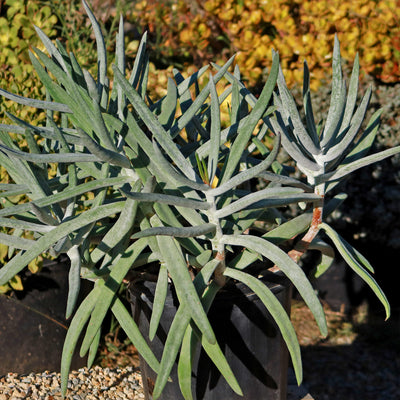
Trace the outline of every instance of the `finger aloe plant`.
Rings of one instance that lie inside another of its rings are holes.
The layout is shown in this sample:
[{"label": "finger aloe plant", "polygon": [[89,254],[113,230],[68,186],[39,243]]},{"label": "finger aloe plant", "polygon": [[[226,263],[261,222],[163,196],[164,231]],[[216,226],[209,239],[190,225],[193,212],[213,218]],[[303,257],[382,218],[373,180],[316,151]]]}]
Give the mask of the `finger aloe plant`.
[{"label": "finger aloe plant", "polygon": [[[208,66],[186,78],[178,71],[169,79],[166,96],[153,103],[147,92],[149,65],[146,33],[142,38],[132,70],[126,74],[122,18],[117,38],[113,81],[109,80],[105,43],[100,27],[93,13],[84,0],[83,4],[92,24],[98,50],[98,74],[94,78],[58,40],[56,46],[40,29],[36,29],[48,53],[32,47],[31,60],[48,94],[46,101],[24,98],[0,89],[0,95],[24,105],[47,110],[44,126],[35,126],[7,113],[13,124],[0,124],[0,163],[8,172],[13,182],[0,185],[3,206],[0,212],[0,223],[10,231],[0,234],[0,242],[19,250],[0,270],[0,286],[22,270],[38,255],[48,251],[53,257],[65,252],[71,261],[66,316],[72,318],[62,354],[62,393],[66,393],[71,358],[79,337],[84,332],[80,354],[89,354],[88,363],[93,363],[106,313],[111,310],[141,355],[158,374],[153,397],[159,397],[179,353],[179,376],[183,397],[191,399],[190,375],[191,351],[179,351],[189,344],[200,343],[235,392],[243,393],[216,340],[206,313],[217,293],[231,279],[241,281],[256,293],[274,318],[288,347],[298,382],[303,379],[299,344],[287,313],[265,284],[251,272],[251,265],[259,258],[270,260],[273,271],[281,270],[296,288],[312,312],[323,335],[328,333],[322,306],[307,276],[297,262],[308,247],[322,251],[322,261],[316,273],[320,274],[328,267],[332,257],[332,247],[317,236],[323,230],[348,263],[371,287],[385,307],[387,316],[390,312],[387,299],[369,273],[373,270],[365,258],[340,237],[323,219],[343,201],[342,193],[325,200],[328,192],[344,177],[356,169],[399,152],[399,146],[371,156],[366,156],[378,129],[379,114],[374,115],[363,133],[359,133],[370,95],[368,90],[357,109],[358,64],[356,60],[347,95],[342,75],[338,40],[334,49],[332,102],[324,128],[315,124],[311,106],[308,69],[305,63],[304,86],[305,126],[280,70],[278,53],[273,53],[270,74],[259,97],[252,95],[241,82],[239,69],[228,72],[234,57],[208,77],[208,82],[202,89],[198,80],[207,72]],[[155,357],[119,296],[119,289],[130,276],[150,262],[158,262],[157,289],[150,326],[150,336],[154,337],[164,305],[167,284],[173,282],[179,301],[179,307],[168,335],[161,361]],[[306,179],[295,179],[275,160],[282,144]],[[94,281],[93,289],[81,303],[77,302],[82,278]],[[230,104],[230,122],[224,129],[221,123],[221,106],[227,99]],[[9,133],[24,137],[30,151],[23,151]],[[281,245],[296,236],[301,239],[291,251],[284,251]],[[215,85],[226,78],[231,84],[219,96]],[[297,216],[288,216],[284,211],[287,205],[296,206]],[[14,205],[12,197],[22,193],[28,201]],[[252,185],[255,178],[268,182],[260,191]],[[265,139],[271,130],[274,135],[273,147],[267,148]],[[33,232],[32,239],[21,238],[22,231]]]}]

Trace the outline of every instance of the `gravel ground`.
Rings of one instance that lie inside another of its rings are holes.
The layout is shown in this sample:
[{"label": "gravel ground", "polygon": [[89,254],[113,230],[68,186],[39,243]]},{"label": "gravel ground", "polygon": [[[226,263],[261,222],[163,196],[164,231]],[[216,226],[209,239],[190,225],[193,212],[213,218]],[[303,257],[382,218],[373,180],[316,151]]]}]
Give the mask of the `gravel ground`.
[{"label": "gravel ground", "polygon": [[[318,331],[308,309],[304,305],[295,303],[292,307],[292,319],[297,331],[302,350],[304,373],[304,384],[300,391],[295,386],[290,386],[288,400],[400,400],[400,320],[398,316],[384,324],[380,318],[372,319],[364,309],[351,317],[339,311],[333,311],[326,306],[326,311],[330,335],[325,339],[318,335]],[[103,347],[97,364],[89,371],[85,368],[70,373],[66,400],[138,400],[144,398],[141,382],[141,377],[137,367],[128,366],[136,363],[136,353],[132,346],[120,344],[115,337],[110,337]],[[60,375],[56,373],[47,371],[37,374],[19,375],[11,373],[0,378],[0,400],[30,399],[35,400],[61,400]],[[110,352],[112,347],[118,347],[123,351]]]},{"label": "gravel ground", "polygon": [[[89,371],[86,367],[70,373],[69,377],[68,390],[66,400],[123,400],[125,399],[134,400],[145,399],[141,385],[141,375],[132,367],[110,369],[96,366]],[[60,385],[60,374],[47,371],[40,374],[19,375],[10,373],[6,376],[0,378],[0,400],[14,400],[21,399],[44,400],[62,400]]]}]

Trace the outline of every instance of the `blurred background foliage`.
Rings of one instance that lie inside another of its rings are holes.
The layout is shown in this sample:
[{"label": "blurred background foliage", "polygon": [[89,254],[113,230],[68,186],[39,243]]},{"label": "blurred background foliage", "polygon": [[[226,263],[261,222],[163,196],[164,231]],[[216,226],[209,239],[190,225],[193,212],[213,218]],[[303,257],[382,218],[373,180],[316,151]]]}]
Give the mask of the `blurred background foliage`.
[{"label": "blurred background foliage", "polygon": [[[376,145],[380,149],[400,143],[400,98],[399,93],[400,71],[400,0],[147,0],[88,0],[102,26],[110,59],[114,57],[114,44],[120,14],[124,16],[128,68],[132,67],[141,35],[147,30],[151,61],[149,79],[150,96],[158,98],[166,94],[167,78],[172,76],[172,68],[178,68],[185,75],[212,61],[222,65],[232,54],[237,54],[236,61],[241,70],[243,79],[256,95],[267,75],[272,60],[271,49],[278,51],[286,79],[301,104],[301,85],[303,77],[303,62],[306,58],[310,70],[314,110],[322,117],[329,104],[332,53],[335,33],[339,37],[345,73],[349,73],[355,56],[358,51],[362,72],[361,93],[369,84],[374,87],[370,113],[384,106],[381,128]],[[68,50],[73,52],[82,65],[96,75],[97,59],[94,39],[80,0],[0,0],[0,87],[23,96],[44,99],[46,95],[30,63],[28,49],[35,45],[44,50],[32,25],[37,25],[53,40],[60,39]],[[347,190],[350,194],[342,213],[335,217],[344,230],[351,228],[351,235],[360,240],[371,237],[396,249],[400,248],[400,159],[395,157],[370,168],[366,168],[349,180]],[[0,123],[11,123],[4,114],[6,110],[35,124],[45,120],[43,114],[31,108],[19,106],[8,100],[0,98]],[[10,249],[0,247],[0,263],[5,262],[10,254]],[[10,179],[0,166],[0,182],[5,183]],[[360,201],[360,193],[371,187],[374,189]],[[31,266],[33,272],[40,268],[40,260]],[[21,285],[17,278],[12,287],[19,289]]]}]

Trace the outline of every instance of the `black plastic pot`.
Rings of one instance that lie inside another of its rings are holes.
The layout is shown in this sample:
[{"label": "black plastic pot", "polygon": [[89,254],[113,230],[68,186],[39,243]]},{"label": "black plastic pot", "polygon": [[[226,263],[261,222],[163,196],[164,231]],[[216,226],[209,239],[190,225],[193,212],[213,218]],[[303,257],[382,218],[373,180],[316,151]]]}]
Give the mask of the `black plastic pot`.
[{"label": "black plastic pot", "polygon": [[[42,271],[36,274],[27,273],[23,279],[24,291],[15,293],[10,297],[0,294],[0,347],[1,351],[0,376],[5,375],[10,372],[22,374],[27,374],[33,372],[42,372],[46,370],[59,371],[63,346],[69,323],[65,318],[65,311],[68,293],[68,280],[69,262],[57,260],[46,262]],[[77,352],[72,359],[72,368],[76,369],[86,365],[86,358],[80,358]],[[85,283],[82,288],[82,297],[90,289],[90,285]]]},{"label": "black plastic pot", "polygon": [[[219,343],[244,393],[243,397],[236,395],[202,349],[198,350],[194,365],[192,384],[195,400],[259,400],[285,400],[287,388],[288,354],[284,341],[274,321],[257,296],[241,283],[232,285],[228,290],[223,290],[218,294],[208,315]],[[178,304],[174,291],[170,288],[161,322],[161,326],[152,342],[148,340],[149,323],[154,295],[155,283],[150,282],[131,285],[131,294],[133,314],[143,335],[148,341],[156,356],[161,359],[163,347],[169,327],[175,314]],[[282,276],[271,274],[268,278],[267,284],[288,312],[290,312],[291,286]],[[179,388],[175,365],[171,375],[172,381],[167,383],[160,400],[179,400],[183,398]],[[146,399],[151,400],[156,373],[141,359],[141,369]]]}]

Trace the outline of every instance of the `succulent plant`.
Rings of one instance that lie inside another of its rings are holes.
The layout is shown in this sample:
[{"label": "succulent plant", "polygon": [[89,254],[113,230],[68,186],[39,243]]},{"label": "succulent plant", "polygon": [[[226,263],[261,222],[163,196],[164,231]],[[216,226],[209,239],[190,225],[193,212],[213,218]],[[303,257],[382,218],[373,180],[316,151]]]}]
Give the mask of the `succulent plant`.
[{"label": "succulent plant", "polygon": [[[0,222],[10,233],[0,233],[0,242],[20,250],[0,271],[0,285],[5,283],[25,268],[38,255],[48,251],[53,257],[65,252],[71,261],[66,315],[73,318],[66,337],[62,359],[62,390],[65,395],[71,358],[81,333],[85,332],[80,352],[82,356],[89,353],[88,364],[92,365],[101,334],[101,326],[107,312],[111,311],[145,360],[158,374],[153,396],[159,397],[179,353],[179,377],[184,398],[191,399],[191,346],[199,342],[235,392],[242,392],[216,340],[206,313],[219,290],[231,279],[241,281],[257,294],[277,323],[289,350],[298,382],[302,380],[300,348],[288,315],[275,297],[252,270],[253,263],[260,258],[269,260],[273,270],[280,270],[289,278],[313,313],[323,335],[327,330],[323,309],[308,277],[296,262],[308,247],[318,249],[323,255],[317,274],[322,273],[332,259],[333,248],[316,236],[322,228],[352,268],[368,283],[385,307],[387,316],[390,312],[386,297],[369,273],[373,269],[365,258],[340,237],[323,219],[340,204],[344,196],[340,194],[325,202],[325,196],[341,179],[356,169],[400,151],[398,147],[370,156],[365,156],[376,133],[379,114],[375,115],[362,135],[357,137],[368,103],[369,92],[355,112],[358,72],[357,59],[347,95],[340,67],[339,43],[335,43],[332,102],[324,129],[314,123],[311,107],[308,72],[305,67],[304,91],[306,127],[302,122],[279,66],[279,55],[273,52],[272,68],[259,98],[252,95],[241,82],[238,68],[229,73],[234,57],[208,77],[208,84],[200,89],[199,78],[208,70],[207,66],[185,79],[177,69],[168,83],[167,95],[154,103],[147,94],[148,56],[144,34],[130,76],[125,74],[123,22],[121,18],[117,40],[113,82],[108,78],[106,50],[99,24],[87,4],[82,1],[93,26],[98,52],[98,74],[96,79],[80,66],[72,53],[68,53],[59,41],[56,47],[40,29],[36,29],[49,55],[36,48],[30,54],[33,65],[51,100],[33,100],[14,95],[1,88],[0,95],[24,105],[45,109],[47,117],[44,126],[35,126],[8,113],[14,125],[0,124],[0,161],[14,182],[0,185],[3,207],[0,211]],[[173,283],[180,304],[169,332],[161,360],[156,359],[119,296],[119,288],[133,276],[154,273],[154,261],[157,265],[156,275],[157,287],[150,327],[150,338],[154,337],[163,309],[168,283]],[[287,174],[287,168],[276,161],[281,142],[307,180],[297,179]],[[94,281],[93,289],[81,303],[77,304],[81,278]],[[230,103],[230,125],[221,128],[220,109],[227,98]],[[25,136],[30,152],[21,151],[9,132]],[[300,238],[295,248],[286,253],[280,245],[295,237]],[[288,218],[282,210],[289,205],[295,205],[299,215]],[[223,78],[232,84],[218,96],[216,85]],[[264,144],[269,127],[275,134],[272,148]],[[254,177],[267,181],[267,186],[259,191],[252,183]],[[14,205],[11,198],[17,194],[25,194],[27,202]],[[33,231],[33,239],[20,238],[20,231]],[[258,233],[251,231],[257,225]]]}]

